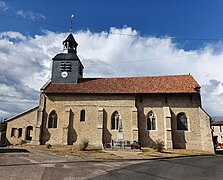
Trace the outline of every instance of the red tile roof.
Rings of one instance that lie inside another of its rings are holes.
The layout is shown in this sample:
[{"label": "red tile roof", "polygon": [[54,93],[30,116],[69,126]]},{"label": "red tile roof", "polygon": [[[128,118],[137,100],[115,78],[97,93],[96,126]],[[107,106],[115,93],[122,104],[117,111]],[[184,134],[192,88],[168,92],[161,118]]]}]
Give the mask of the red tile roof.
[{"label": "red tile roof", "polygon": [[54,84],[50,83],[42,88],[43,92],[48,93],[80,93],[103,94],[107,93],[114,94],[124,94],[147,93],[196,93],[195,89],[200,88],[200,86],[191,75],[177,75],[175,76],[158,76],[138,77],[116,78],[105,78],[91,79],[93,80],[87,79],[82,79],[80,83],[76,84]]},{"label": "red tile roof", "polygon": [[223,120],[219,121],[217,121],[210,124],[212,125],[223,125]]}]

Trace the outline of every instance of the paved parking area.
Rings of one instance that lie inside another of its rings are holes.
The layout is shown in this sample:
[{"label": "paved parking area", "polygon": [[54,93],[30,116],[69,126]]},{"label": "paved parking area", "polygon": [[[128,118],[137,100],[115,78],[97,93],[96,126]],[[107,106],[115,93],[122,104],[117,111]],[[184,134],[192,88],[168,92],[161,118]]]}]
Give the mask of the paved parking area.
[{"label": "paved parking area", "polygon": [[126,162],[118,161],[120,162],[108,161],[105,162],[97,160],[91,161],[78,160],[71,157],[67,157],[61,156],[48,152],[33,150],[19,149],[11,148],[13,149],[7,148],[0,148],[0,174],[5,176],[4,178],[0,176],[0,178],[5,180],[10,179],[15,179],[19,180],[28,179],[36,180],[43,179],[53,179],[51,180],[60,179],[65,179],[69,180],[78,179],[87,179],[103,175],[110,171],[117,169],[121,167],[126,166],[138,163],[136,162]]},{"label": "paved parking area", "polygon": [[135,161],[117,160],[113,161],[105,160],[98,160],[86,161],[74,159],[75,158],[61,156],[48,152],[34,150],[16,149],[0,149],[0,178],[5,180],[12,179],[20,180],[24,179],[41,180],[54,180],[61,179],[65,180],[86,179],[96,179],[94,180],[103,179],[197,179],[222,179],[223,169],[223,156],[208,156],[188,158],[165,159],[155,160],[139,160]]}]

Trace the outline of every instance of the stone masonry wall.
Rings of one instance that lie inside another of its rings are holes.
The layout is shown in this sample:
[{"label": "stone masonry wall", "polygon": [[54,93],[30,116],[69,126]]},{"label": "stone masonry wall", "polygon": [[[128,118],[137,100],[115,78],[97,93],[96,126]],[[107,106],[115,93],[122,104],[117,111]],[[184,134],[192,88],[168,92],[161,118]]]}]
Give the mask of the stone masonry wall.
[{"label": "stone masonry wall", "polygon": [[[43,144],[79,144],[85,138],[89,139],[90,144],[99,145],[103,143],[111,143],[112,140],[117,141],[118,130],[111,130],[111,120],[112,114],[116,111],[120,113],[122,122],[124,141],[128,141],[139,140],[142,146],[150,147],[156,140],[160,139],[164,141],[168,139],[167,147],[170,148],[201,149],[213,152],[212,134],[211,136],[209,117],[200,107],[200,94],[159,94],[129,95],[76,95],[58,94],[42,96],[42,104],[38,111],[43,112],[39,119],[38,126],[41,131],[41,138],[35,136],[35,130],[37,114],[37,110],[30,112],[24,114],[8,122],[7,133],[7,138],[11,144],[15,144],[22,140],[26,140],[26,128],[31,125],[34,129],[31,132],[32,139],[36,139]],[[188,131],[177,130],[177,114],[182,112],[186,114],[188,123]],[[154,112],[156,119],[156,130],[147,130],[147,116],[150,111]],[[49,113],[54,110],[56,111],[58,118],[57,128],[48,128]],[[80,114],[81,110],[85,110],[85,121],[80,121]],[[22,134],[19,138],[18,129],[22,127]],[[170,117],[165,117],[168,113],[164,111],[170,111]],[[12,136],[12,128],[15,128],[15,132]],[[41,117],[44,118],[42,122]],[[167,122],[172,125],[166,124]],[[171,118],[171,120],[166,119]]]},{"label": "stone masonry wall", "polygon": [[[213,151],[213,146],[211,146],[212,141],[210,129],[207,123],[209,123],[207,118],[200,116],[200,98],[199,94],[192,94],[194,95],[186,94],[173,94],[175,95],[162,94],[156,95],[142,95],[138,97],[136,101],[136,105],[138,109],[139,133],[139,138],[142,146],[152,146],[154,141],[160,139],[165,141],[165,134],[167,130],[165,128],[165,120],[163,108],[166,106],[170,108],[171,114],[171,128],[172,136],[173,148],[192,149],[200,149],[207,150],[211,152]],[[187,117],[188,127],[188,131],[182,130],[177,130],[177,114],[182,112],[185,113]],[[156,130],[147,130],[147,115],[151,110],[155,115],[157,120],[156,125]],[[203,141],[207,141],[207,147],[204,146]],[[203,132],[207,135],[202,137]]]},{"label": "stone masonry wall", "polygon": [[[55,110],[58,116],[58,128],[48,128],[48,118],[47,118],[44,126],[43,135],[43,139],[44,143],[57,144],[61,144],[63,140],[63,128],[65,121],[65,113],[66,109],[70,109],[69,123],[68,128],[68,136],[67,138],[68,144],[79,144],[81,140],[85,138],[89,139],[90,143],[93,144],[102,145],[102,140],[106,142],[110,142],[117,139],[117,130],[111,130],[111,117],[113,112],[118,111],[121,115],[122,122],[123,128],[124,139],[132,141],[132,130],[131,132],[132,124],[132,109],[135,105],[135,99],[134,95],[62,95],[48,95],[46,102],[46,117],[48,117],[51,111]],[[103,134],[100,135],[98,132],[98,109],[102,108],[103,110]],[[80,122],[80,114],[81,110],[85,110],[85,121]]]},{"label": "stone masonry wall", "polygon": [[[37,109],[36,109],[32,111],[27,113],[7,122],[7,128],[6,137],[11,144],[16,144],[20,142],[22,140],[26,140],[27,127],[30,126],[34,127],[30,134],[30,135],[33,139],[35,135],[34,130],[35,132],[35,128],[37,113]],[[19,138],[19,128],[22,128],[22,134]],[[12,135],[12,131],[13,127],[15,130],[14,135]]]},{"label": "stone masonry wall", "polygon": [[[85,138],[89,139],[90,144],[98,145],[102,145],[102,143],[111,143],[112,140],[118,140],[118,130],[111,130],[111,116],[117,110],[121,115],[124,139],[130,141],[139,140],[142,146],[148,147],[152,145],[156,140],[160,139],[169,142],[165,143],[167,148],[201,149],[211,151],[213,146],[211,146],[212,141],[209,127],[207,115],[204,115],[200,108],[200,94],[157,94],[129,95],[76,95],[67,94],[61,95],[52,94],[46,96],[46,102],[44,116],[42,138],[43,144],[49,143],[52,144],[78,144]],[[187,116],[188,130],[177,130],[177,114],[183,112]],[[48,128],[48,119],[49,115],[52,110],[55,110],[58,116],[58,124],[57,128]],[[156,119],[156,130],[147,130],[147,116],[150,111],[154,112]],[[81,110],[85,110],[85,121],[80,122],[80,114]],[[167,113],[169,117],[165,117]],[[171,111],[168,113],[165,111]],[[203,142],[209,142],[206,144]]]}]

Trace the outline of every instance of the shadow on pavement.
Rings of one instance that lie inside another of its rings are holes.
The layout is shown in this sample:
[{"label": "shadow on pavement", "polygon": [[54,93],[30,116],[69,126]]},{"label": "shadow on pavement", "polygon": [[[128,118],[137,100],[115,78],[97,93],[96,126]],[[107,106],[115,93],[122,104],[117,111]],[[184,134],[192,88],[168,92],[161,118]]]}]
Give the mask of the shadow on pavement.
[{"label": "shadow on pavement", "polygon": [[29,151],[25,149],[10,148],[0,148],[0,153],[29,153]]},{"label": "shadow on pavement", "polygon": [[154,179],[158,180],[169,179],[167,180],[176,179],[222,179],[222,172],[223,172],[222,168],[212,168],[213,164],[220,164],[223,162],[222,158],[219,158],[215,156],[202,156],[204,157],[188,158],[165,160],[166,159],[161,160],[149,161],[128,166],[122,167],[117,164],[117,168],[113,170],[108,171],[104,174],[100,175],[90,178],[91,180],[118,179]]}]

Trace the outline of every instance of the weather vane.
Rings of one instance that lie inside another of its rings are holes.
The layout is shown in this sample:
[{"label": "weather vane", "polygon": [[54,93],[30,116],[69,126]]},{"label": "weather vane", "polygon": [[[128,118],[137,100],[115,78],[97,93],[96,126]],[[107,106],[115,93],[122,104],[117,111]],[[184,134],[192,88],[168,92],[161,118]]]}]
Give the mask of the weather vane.
[{"label": "weather vane", "polygon": [[72,33],[73,27],[74,17],[73,13],[71,16],[71,20],[70,33]]}]

